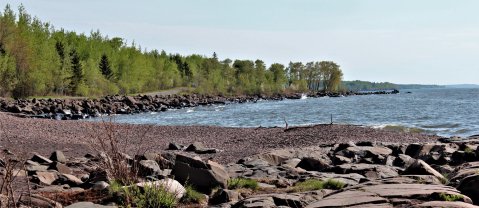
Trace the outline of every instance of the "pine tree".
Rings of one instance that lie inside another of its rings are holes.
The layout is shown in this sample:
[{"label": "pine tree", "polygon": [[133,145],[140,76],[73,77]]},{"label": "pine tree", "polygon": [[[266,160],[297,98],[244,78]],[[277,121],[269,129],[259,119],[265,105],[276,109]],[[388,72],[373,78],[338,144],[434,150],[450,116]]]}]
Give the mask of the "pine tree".
[{"label": "pine tree", "polygon": [[99,66],[101,72],[107,79],[111,79],[113,74],[111,69],[108,57],[107,58],[106,54],[103,54],[100,61]]},{"label": "pine tree", "polygon": [[72,75],[70,85],[70,89],[72,94],[75,94],[78,88],[78,87],[83,79],[82,65],[80,61],[80,58],[76,50],[74,49],[72,49],[71,53],[70,51],[71,63]]}]

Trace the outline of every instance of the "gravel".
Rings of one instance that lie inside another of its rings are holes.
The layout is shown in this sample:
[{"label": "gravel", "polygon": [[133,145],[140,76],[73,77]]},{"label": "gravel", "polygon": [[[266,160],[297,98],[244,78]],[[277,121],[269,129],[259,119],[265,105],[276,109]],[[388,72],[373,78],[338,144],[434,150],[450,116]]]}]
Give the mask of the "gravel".
[{"label": "gravel", "polygon": [[426,135],[413,133],[402,133],[351,125],[319,125],[304,127],[294,127],[287,130],[280,128],[232,128],[208,126],[163,126],[115,124],[108,121],[102,122],[76,121],[63,121],[39,119],[20,118],[4,113],[0,113],[0,145],[2,149],[8,149],[18,154],[30,155],[35,152],[48,156],[55,150],[63,150],[67,157],[77,157],[103,149],[98,139],[117,138],[121,150],[130,154],[147,151],[156,152],[165,150],[171,141],[179,144],[188,145],[196,141],[201,142],[207,147],[222,150],[218,153],[204,156],[224,164],[236,161],[244,157],[274,149],[301,147],[316,146],[323,144],[364,141],[411,143],[416,142],[428,142],[438,140],[437,136]]}]

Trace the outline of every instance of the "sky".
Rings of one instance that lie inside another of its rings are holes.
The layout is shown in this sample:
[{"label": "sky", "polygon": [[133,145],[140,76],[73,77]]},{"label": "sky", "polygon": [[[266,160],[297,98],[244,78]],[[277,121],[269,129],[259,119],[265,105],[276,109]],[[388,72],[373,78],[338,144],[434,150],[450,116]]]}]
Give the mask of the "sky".
[{"label": "sky", "polygon": [[23,3],[28,13],[59,28],[88,34],[93,30],[98,30],[109,37],[121,37],[142,46],[142,48],[164,50],[168,53],[211,55],[216,52],[219,58],[262,60],[268,64],[275,63],[288,64],[291,60],[304,62],[329,60],[338,63],[343,71],[345,80],[389,81],[394,83],[449,84],[458,84],[462,83],[479,84],[479,1],[475,0],[294,0],[146,0],[137,1],[116,0],[0,0],[1,8],[8,4],[15,8]]}]

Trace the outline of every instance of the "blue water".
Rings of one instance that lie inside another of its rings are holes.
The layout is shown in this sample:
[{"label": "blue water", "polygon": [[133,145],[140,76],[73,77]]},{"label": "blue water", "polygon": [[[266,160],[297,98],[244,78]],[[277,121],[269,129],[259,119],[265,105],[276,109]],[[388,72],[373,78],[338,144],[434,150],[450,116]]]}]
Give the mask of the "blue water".
[{"label": "blue water", "polygon": [[270,101],[261,101],[254,103],[205,106],[185,109],[171,110],[165,112],[145,113],[133,115],[121,115],[115,116],[115,122],[139,124],[178,125],[210,125],[232,127],[261,127],[284,126],[286,120],[290,126],[324,123],[330,123],[330,117],[332,113],[334,123],[371,126],[379,128],[387,126],[394,126],[416,128],[428,133],[444,136],[469,136],[479,134],[479,89],[422,89],[420,90],[411,90],[410,94],[403,92],[397,95],[378,95],[356,96],[333,98],[310,98],[298,100]]}]

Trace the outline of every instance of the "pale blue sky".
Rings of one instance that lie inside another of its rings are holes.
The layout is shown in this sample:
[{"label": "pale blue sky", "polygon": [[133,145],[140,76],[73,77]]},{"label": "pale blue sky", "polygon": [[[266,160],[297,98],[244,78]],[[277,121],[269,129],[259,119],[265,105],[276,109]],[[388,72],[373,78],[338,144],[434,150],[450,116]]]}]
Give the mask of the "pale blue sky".
[{"label": "pale blue sky", "polygon": [[290,61],[309,61],[332,60],[340,64],[347,80],[388,81],[398,83],[423,83],[432,84],[479,83],[479,4],[478,0],[221,0],[177,0],[173,1],[151,0],[132,1],[120,0],[1,0],[0,7],[10,4],[15,8],[22,2],[29,13],[60,28],[88,33],[97,29],[111,37],[118,36],[140,44],[143,48],[164,50],[173,53],[210,55],[215,51],[220,58],[243,59],[261,59],[269,64],[276,62],[286,64]]}]

